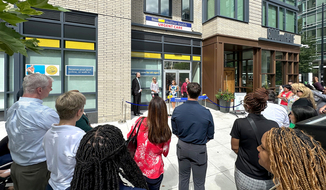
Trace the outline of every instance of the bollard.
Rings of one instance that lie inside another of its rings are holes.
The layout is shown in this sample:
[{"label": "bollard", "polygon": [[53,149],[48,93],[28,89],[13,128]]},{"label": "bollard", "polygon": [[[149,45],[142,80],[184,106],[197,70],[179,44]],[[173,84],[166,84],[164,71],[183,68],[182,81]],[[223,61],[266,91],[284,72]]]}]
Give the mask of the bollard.
[{"label": "bollard", "polygon": [[124,121],[122,122],[126,122],[126,116],[127,104],[125,104],[125,108],[124,112],[125,110]]},{"label": "bollard", "polygon": [[124,123],[123,116],[123,109],[124,99],[122,99],[122,103],[121,116],[121,120],[118,121],[118,123]]}]

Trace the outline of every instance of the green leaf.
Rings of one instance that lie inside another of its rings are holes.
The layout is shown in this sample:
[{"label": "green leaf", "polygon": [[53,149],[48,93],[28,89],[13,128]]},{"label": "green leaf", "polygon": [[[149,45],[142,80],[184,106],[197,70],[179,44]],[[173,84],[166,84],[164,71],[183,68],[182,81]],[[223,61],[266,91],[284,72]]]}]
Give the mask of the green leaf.
[{"label": "green leaf", "polygon": [[0,22],[0,39],[1,45],[0,43],[0,48],[9,55],[12,56],[14,52],[20,53],[25,56],[27,56],[27,54],[24,43],[21,42],[20,38],[23,37],[23,36],[18,33],[14,30],[10,28],[7,27],[3,21],[1,24]]},{"label": "green leaf", "polygon": [[8,5],[9,4],[5,3],[1,0],[0,3],[0,11],[4,11],[7,7]]},{"label": "green leaf", "polygon": [[19,9],[18,11],[22,14],[35,15],[40,15],[44,13],[42,11],[38,11],[30,7],[32,6],[26,1],[24,1],[16,4]]},{"label": "green leaf", "polygon": [[43,48],[40,48],[38,45],[39,41],[36,39],[34,38],[29,40],[25,40],[23,39],[22,41],[25,45],[27,49],[29,49],[37,53],[40,53],[41,50],[43,50]]},{"label": "green leaf", "polygon": [[6,2],[13,4],[17,3],[19,1],[17,0],[6,0]]},{"label": "green leaf", "polygon": [[4,12],[0,12],[0,18],[5,21],[12,25],[16,26],[17,23],[25,22],[27,20],[23,19],[19,18],[19,17],[12,13]]},{"label": "green leaf", "polygon": [[48,0],[27,0],[27,1],[31,6],[32,7],[44,9],[51,10],[61,11],[64,12],[68,12],[69,10],[63,8],[58,6],[54,6],[50,4],[48,4]]}]

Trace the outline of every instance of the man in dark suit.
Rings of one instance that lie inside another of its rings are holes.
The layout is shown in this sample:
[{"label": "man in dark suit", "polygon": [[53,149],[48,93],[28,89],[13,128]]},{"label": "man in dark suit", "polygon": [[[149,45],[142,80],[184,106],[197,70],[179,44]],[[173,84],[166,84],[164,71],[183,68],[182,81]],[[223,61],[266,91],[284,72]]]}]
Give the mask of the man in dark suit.
[{"label": "man in dark suit", "polygon": [[[133,103],[136,104],[140,104],[141,100],[141,93],[142,91],[140,82],[140,78],[141,74],[138,72],[136,73],[136,77],[137,78],[133,79],[132,83],[132,87]],[[139,116],[141,114],[140,111],[140,107],[136,105],[133,105],[133,109],[134,113],[135,116]]]}]

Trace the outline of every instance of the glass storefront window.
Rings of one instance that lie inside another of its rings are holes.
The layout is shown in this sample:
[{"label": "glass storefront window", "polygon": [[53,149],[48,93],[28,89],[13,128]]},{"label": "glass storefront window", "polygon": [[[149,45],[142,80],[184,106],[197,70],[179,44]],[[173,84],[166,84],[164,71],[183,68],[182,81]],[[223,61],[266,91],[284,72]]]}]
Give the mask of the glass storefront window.
[{"label": "glass storefront window", "polygon": [[316,6],[316,0],[311,0],[307,1],[307,9],[315,8]]},{"label": "glass storefront window", "polygon": [[269,5],[268,8],[268,26],[271,27],[276,28],[277,26],[276,27],[277,17],[277,7],[272,5]]},{"label": "glass storefront window", "polygon": [[7,90],[10,91],[14,91],[14,77],[15,79],[14,74],[14,56],[10,56],[9,59],[9,63],[8,68],[9,70],[7,74],[8,87]]},{"label": "glass storefront window", "polygon": [[209,19],[215,16],[215,0],[207,0],[207,19]]},{"label": "glass storefront window", "polygon": [[276,61],[276,82],[275,80],[276,84],[277,85],[283,85],[283,65],[282,61]]},{"label": "glass storefront window", "polygon": [[314,24],[316,21],[316,14],[311,15],[307,16],[307,21],[306,19],[307,24],[306,22],[307,25],[312,24]]},{"label": "glass storefront window", "polygon": [[56,110],[55,107],[55,102],[58,96],[50,96],[49,94],[49,96],[43,99],[43,105],[47,106],[55,110]]},{"label": "glass storefront window", "polygon": [[183,70],[190,70],[190,62],[181,62],[169,61],[165,61],[164,64],[164,69],[168,69]]},{"label": "glass storefront window", "polygon": [[96,109],[96,94],[85,94],[86,100],[86,106],[85,104],[84,109]]},{"label": "glass storefront window", "polygon": [[75,76],[71,75],[69,76],[65,76],[66,80],[65,89],[67,91],[74,90],[78,90],[81,92],[96,92],[96,77],[97,73],[96,62],[96,54],[93,52],[83,52],[65,51],[65,67],[67,73],[67,66],[79,66],[83,68],[89,68],[93,67],[93,76],[89,76],[85,75],[81,76]]},{"label": "glass storefront window", "polygon": [[[162,84],[163,86],[162,79],[163,81],[162,74],[163,76],[162,67],[162,61],[160,60],[140,59],[131,59],[131,72],[130,85],[135,77],[135,74],[140,71],[141,75],[140,82],[142,90],[141,102],[148,102],[152,99],[151,94],[150,87],[152,80],[153,76],[157,79],[157,83],[159,84],[160,91],[159,96],[163,98],[162,89]],[[146,71],[154,71],[159,74],[146,74]],[[132,101],[133,97],[131,97]]]},{"label": "glass storefront window", "polygon": [[279,59],[282,60],[283,58],[283,53],[281,52],[276,52],[275,59]]},{"label": "glass storefront window", "polygon": [[262,77],[262,82],[261,86],[266,88],[267,89],[271,87],[272,87],[272,76],[267,74],[263,74],[261,75]]},{"label": "glass storefront window", "polygon": [[249,51],[244,51],[242,55],[242,59],[253,59],[253,51],[251,50]]},{"label": "glass storefront window", "polygon": [[[54,82],[52,84],[52,89],[53,89],[50,93],[50,94],[57,93],[61,93],[61,73],[62,75],[61,69],[62,71],[61,64],[61,51],[55,50],[43,50],[41,53],[41,54],[36,53],[32,51],[28,51],[28,57],[25,57],[26,60],[25,63],[26,64],[24,70],[26,70],[26,65],[51,65],[58,66],[59,68],[59,76],[51,76],[54,80]],[[44,74],[46,73],[42,73],[40,74]]]},{"label": "glass storefront window", "polygon": [[234,18],[235,11],[234,8],[234,0],[222,0],[224,1],[220,1],[220,15],[223,16],[227,17]]},{"label": "glass storefront window", "polygon": [[201,62],[192,62],[192,75],[191,75],[192,77],[191,82],[196,82],[200,84],[201,78],[200,80],[201,74]]},{"label": "glass storefront window", "polygon": [[271,56],[271,52],[269,51],[264,50],[262,51],[262,55],[261,70],[262,68],[261,73],[272,73],[273,71],[272,72]]}]

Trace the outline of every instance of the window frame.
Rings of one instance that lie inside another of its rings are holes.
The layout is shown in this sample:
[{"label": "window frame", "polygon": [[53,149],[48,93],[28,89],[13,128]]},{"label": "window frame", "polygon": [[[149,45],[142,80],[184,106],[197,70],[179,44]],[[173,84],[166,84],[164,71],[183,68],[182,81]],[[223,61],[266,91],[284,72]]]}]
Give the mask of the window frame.
[{"label": "window frame", "polygon": [[[161,14],[161,1],[163,0],[158,0],[158,13],[152,12],[147,11],[146,8],[147,0],[144,0],[144,13],[146,14],[150,14],[159,16],[163,17],[172,18],[172,0],[168,0],[169,2],[169,14],[168,16],[166,15]],[[181,8],[182,10],[182,7]]]},{"label": "window frame", "polygon": [[[298,34],[298,17],[297,19],[298,13],[298,8],[296,8],[292,6],[285,3],[285,1],[273,0],[263,0],[262,2],[262,6],[261,11],[262,9],[261,20],[261,26],[264,27],[271,28],[275,28],[275,27],[273,27],[269,26],[268,21],[269,18],[268,13],[268,9],[269,5],[275,6],[277,7],[276,20],[276,29],[280,30],[281,31],[294,34]],[[295,25],[294,32],[290,31],[287,30],[287,24],[286,20],[287,16],[287,11],[290,11],[294,13],[295,22],[294,20]],[[279,15],[281,11],[279,10],[283,9],[283,25],[284,29],[282,31],[280,28]],[[265,16],[263,13],[264,7],[264,3],[265,5]],[[264,26],[264,22],[265,20],[265,24]]]},{"label": "window frame", "polygon": [[[234,16],[233,18],[231,17],[224,16],[220,14],[220,5],[222,0],[215,0],[215,13],[213,17],[208,19],[208,0],[203,0],[202,3],[203,11],[202,15],[203,20],[202,22],[203,24],[217,17],[220,17],[237,21],[247,23],[249,23],[249,0],[233,0],[234,2]],[[237,4],[238,6],[238,1],[243,1],[243,20],[239,20],[238,17],[238,9]]]},{"label": "window frame", "polygon": [[181,17],[182,21],[194,22],[193,21],[193,17],[194,11],[193,0],[188,0],[189,2],[189,8],[190,12],[189,17],[191,18],[187,19],[184,19],[183,16],[183,1],[185,0],[181,0]]}]

